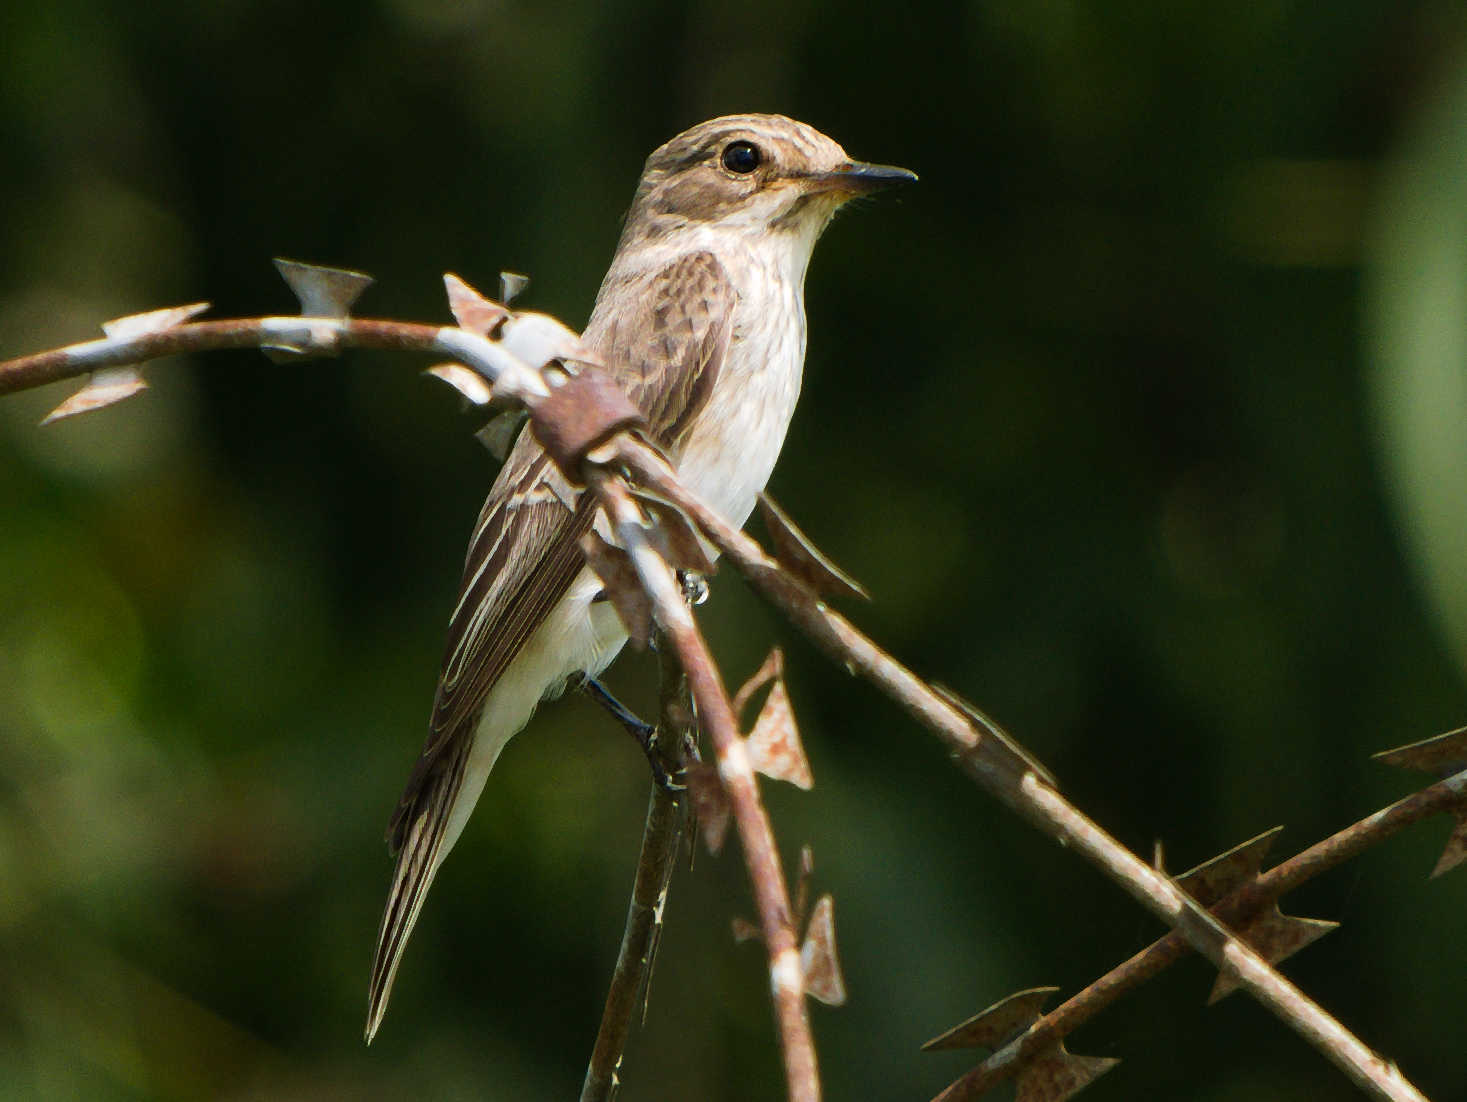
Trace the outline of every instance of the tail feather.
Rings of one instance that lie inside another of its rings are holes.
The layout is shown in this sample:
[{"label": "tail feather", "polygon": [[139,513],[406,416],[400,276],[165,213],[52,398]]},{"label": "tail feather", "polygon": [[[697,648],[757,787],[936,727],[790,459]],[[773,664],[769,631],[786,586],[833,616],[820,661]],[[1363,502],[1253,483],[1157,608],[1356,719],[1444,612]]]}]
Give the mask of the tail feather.
[{"label": "tail feather", "polygon": [[415,805],[403,821],[391,888],[380,925],[370,984],[365,1040],[370,1045],[382,1021],[402,956],[438,867],[450,815],[462,787],[471,740],[464,740],[435,776],[420,784]]}]

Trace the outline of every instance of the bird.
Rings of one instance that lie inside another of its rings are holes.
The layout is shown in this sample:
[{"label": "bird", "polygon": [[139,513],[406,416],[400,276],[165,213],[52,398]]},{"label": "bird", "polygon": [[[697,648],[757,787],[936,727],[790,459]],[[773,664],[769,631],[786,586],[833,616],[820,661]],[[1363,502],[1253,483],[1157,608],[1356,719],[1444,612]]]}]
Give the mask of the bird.
[{"label": "bird", "polygon": [[[588,357],[617,382],[646,418],[646,435],[672,459],[682,483],[735,524],[743,525],[772,473],[800,393],[806,347],[804,282],[814,246],[838,208],[850,199],[917,179],[906,169],[852,160],[839,144],[811,126],[774,113],[722,116],[693,126],[657,148],[646,160],[614,254],[581,339]],[[365,1039],[370,1044],[381,1024],[404,950],[440,865],[457,840],[502,749],[524,727],[541,701],[557,697],[574,678],[595,676],[613,660],[628,634],[584,559],[579,541],[596,524],[594,494],[579,496],[530,431],[522,431],[494,482],[470,538],[426,739],[387,831],[396,861],[372,965]]]}]

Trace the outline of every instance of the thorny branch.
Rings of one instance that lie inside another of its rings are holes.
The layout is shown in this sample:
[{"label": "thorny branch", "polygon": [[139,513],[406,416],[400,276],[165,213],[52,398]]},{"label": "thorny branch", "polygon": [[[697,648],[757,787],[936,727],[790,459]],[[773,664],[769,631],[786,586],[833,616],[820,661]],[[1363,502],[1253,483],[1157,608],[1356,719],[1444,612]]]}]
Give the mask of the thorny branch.
[{"label": "thorny branch", "polygon": [[[462,328],[350,320],[344,315],[366,277],[291,263],[281,269],[305,307],[335,315],[182,324],[196,308],[157,311],[110,323],[106,339],[0,363],[0,395],[93,371],[92,380],[62,407],[66,414],[93,410],[135,394],[142,383],[119,389],[103,368],[134,372],[138,361],[179,352],[258,346],[293,357],[336,353],[343,347],[390,348],[447,355],[491,381],[493,401],[526,407],[550,456],[574,477],[590,447],[631,424],[630,402],[598,372],[571,373],[569,363],[593,363],[576,334],[546,315],[516,314],[483,299],[455,277],[446,277],[451,304]],[[700,716],[718,755],[718,777],[729,793],[770,956],[776,1017],[785,1058],[788,1095],[793,1102],[818,1102],[820,1092],[816,1059],[805,1003],[804,972],[786,887],[773,836],[726,691],[668,564],[648,539],[645,518],[620,479],[588,464],[586,470],[634,564],[661,627],[678,653]],[[491,392],[453,373],[439,373],[474,402],[489,402]]]},{"label": "thorny branch", "polygon": [[[582,1092],[580,1102],[610,1102],[619,1082],[618,1071],[638,1005],[644,1006],[671,880],[688,819],[687,796],[655,784],[651,788],[643,839],[622,942]],[[685,677],[672,647],[659,650],[661,699],[656,752],[662,755],[665,774],[675,776],[685,765],[684,755],[693,726]]]},{"label": "thorny branch", "polygon": [[783,1049],[790,1102],[816,1102],[820,1096],[818,1070],[805,997],[804,974],[787,886],[769,821],[760,799],[753,770],[726,688],[669,566],[650,541],[644,516],[620,478],[595,469],[588,471],[591,488],[599,496],[652,604],[659,626],[677,652],[698,711],[700,725],[709,738],[717,758],[717,772],[725,788],[742,843],[769,959],[772,993]]},{"label": "thorny branch", "polygon": [[[1242,867],[1243,884],[1212,906],[1212,912],[1230,928],[1238,929],[1304,882],[1362,853],[1401,830],[1429,816],[1463,806],[1467,799],[1467,770],[1422,789],[1315,844],[1261,875]],[[1099,1012],[1188,954],[1190,946],[1175,930],[1139,952],[1042,1017],[943,1091],[933,1102],[968,1102],[1023,1070],[1033,1058],[1045,1052]],[[1253,869],[1276,832],[1270,832],[1238,849],[1254,849]]]},{"label": "thorny branch", "polygon": [[1364,1089],[1378,1097],[1399,1100],[1423,1098],[1393,1065],[1379,1057],[1238,939],[1163,874],[1151,869],[1066,801],[997,727],[975,710],[963,708],[913,674],[820,600],[811,588],[765,554],[756,543],[685,491],[664,459],[638,441],[625,436],[616,440],[616,459],[639,481],[680,506],[760,594],[778,607],[833,660],[870,681],[938,737],[975,781],[1060,843],[1083,854],[1207,958],[1326,1055]]},{"label": "thorny branch", "polygon": [[[52,416],[85,411],[126,397],[143,386],[134,366],[144,360],[179,352],[256,346],[285,357],[330,354],[349,346],[425,352],[450,358],[490,381],[490,387],[452,366],[434,371],[476,402],[524,406],[555,461],[597,492],[689,679],[700,717],[718,753],[718,774],[734,810],[766,940],[791,1099],[818,1099],[819,1086],[805,1003],[805,982],[783,873],[728,695],[662,552],[649,538],[646,521],[621,474],[673,504],[770,601],[834,660],[870,681],[937,736],[973,779],[1058,841],[1082,853],[1175,929],[1163,943],[1189,943],[1320,1049],[1361,1086],[1381,1099],[1421,1099],[1406,1080],[1272,969],[1169,878],[1132,855],[1061,798],[1041,768],[978,711],[913,675],[819,599],[821,562],[793,570],[686,492],[665,460],[636,435],[633,414],[595,386],[564,384],[600,376],[571,366],[592,362],[575,333],[544,315],[513,313],[447,277],[458,327],[350,320],[345,314],[366,278],[297,264],[281,269],[301,297],[307,316],[183,323],[197,308],[177,308],[110,323],[104,339],[0,364],[0,395],[92,371],[92,382]],[[1276,880],[1281,894],[1290,861],[1239,894],[1251,900]],[[1219,912],[1231,922],[1244,911],[1241,902]],[[1287,875],[1310,876],[1317,862]]]}]

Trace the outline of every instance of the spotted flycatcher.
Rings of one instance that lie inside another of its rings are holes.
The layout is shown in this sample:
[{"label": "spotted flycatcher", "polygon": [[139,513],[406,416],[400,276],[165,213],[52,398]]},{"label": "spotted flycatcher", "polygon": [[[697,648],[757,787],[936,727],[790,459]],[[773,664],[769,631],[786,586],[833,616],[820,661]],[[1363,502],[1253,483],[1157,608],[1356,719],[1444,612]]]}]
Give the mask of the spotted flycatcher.
[{"label": "spotted flycatcher", "polygon": [[[799,394],[806,340],[802,287],[814,245],[838,207],[850,198],[916,178],[907,170],[852,161],[838,144],[807,125],[773,114],[715,118],[674,137],[649,157],[583,339],[591,354],[623,387],[647,419],[650,437],[670,455],[685,486],[734,522],[742,525],[771,474]],[[389,827],[388,841],[397,858],[372,970],[366,1036],[369,1042],[380,1025],[403,950],[437,870],[459,836],[502,747],[526,724],[539,701],[557,695],[575,674],[596,675],[613,659],[628,637],[596,577],[584,564],[578,541],[595,520],[591,494],[570,510],[575,493],[529,431],[515,445],[488,496],[471,538],[425,745]]]}]

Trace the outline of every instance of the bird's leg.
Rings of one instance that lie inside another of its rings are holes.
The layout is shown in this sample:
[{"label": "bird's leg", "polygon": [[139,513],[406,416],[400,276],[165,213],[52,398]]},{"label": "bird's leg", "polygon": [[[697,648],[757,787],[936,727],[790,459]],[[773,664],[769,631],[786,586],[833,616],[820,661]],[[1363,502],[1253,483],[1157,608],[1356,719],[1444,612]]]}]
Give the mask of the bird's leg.
[{"label": "bird's leg", "polygon": [[607,710],[633,737],[641,748],[649,763],[654,781],[659,787],[672,794],[681,793],[685,787],[669,774],[658,751],[658,730],[654,725],[648,724],[624,705],[597,679],[583,675],[577,687]]}]

